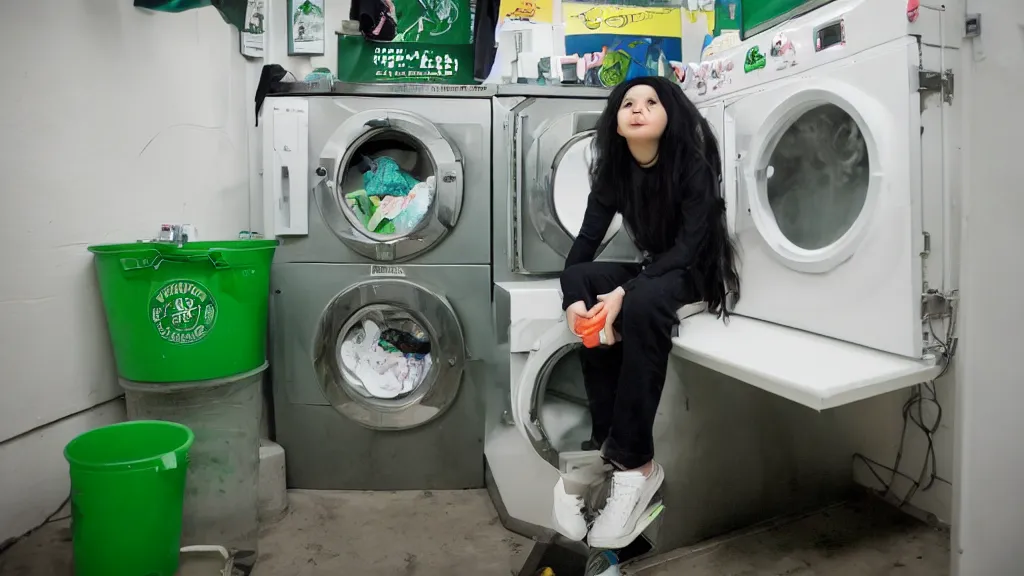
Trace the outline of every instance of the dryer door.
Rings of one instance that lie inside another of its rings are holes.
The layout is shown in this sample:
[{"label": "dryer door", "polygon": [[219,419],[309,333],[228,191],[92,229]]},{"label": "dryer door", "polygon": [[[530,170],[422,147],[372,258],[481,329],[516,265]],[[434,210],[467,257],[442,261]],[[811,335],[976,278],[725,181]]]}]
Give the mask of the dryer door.
[{"label": "dryer door", "polygon": [[458,220],[463,198],[463,167],[461,153],[432,123],[419,115],[403,111],[383,109],[365,111],[354,115],[338,127],[324,147],[314,174],[314,194],[320,212],[334,234],[359,254],[380,261],[403,261],[432,248],[442,241]]},{"label": "dryer door", "polygon": [[717,142],[721,163],[721,192],[726,202],[728,229],[731,235],[735,233],[736,208],[735,163],[731,158],[732,152],[730,145],[727,149],[725,105],[723,101],[699,107],[699,110],[710,126],[714,137]]},{"label": "dryer door", "polygon": [[389,430],[414,428],[437,418],[451,405],[457,396],[466,359],[465,343],[459,320],[446,298],[412,282],[400,279],[384,279],[357,283],[337,295],[327,306],[321,318],[314,341],[314,366],[319,383],[327,399],[340,413],[369,428]]},{"label": "dryer door", "polygon": [[[580,229],[590,191],[589,172],[591,157],[591,143],[598,118],[605,104],[604,100],[537,99],[516,109],[514,132],[517,177],[513,197],[513,241],[515,256],[512,264],[515,272],[530,274],[546,274],[560,272],[573,242]],[[616,215],[598,252],[598,259],[632,262],[639,261],[640,256],[628,235],[623,231],[621,216]]]},{"label": "dryer door", "polygon": [[524,365],[519,382],[513,387],[514,395],[512,402],[513,418],[518,429],[531,444],[540,456],[556,468],[560,466],[559,453],[578,452],[591,435],[591,423],[578,352],[581,347],[580,340],[568,330],[565,322],[558,322],[541,336]]},{"label": "dryer door", "polygon": [[922,355],[920,315],[922,233],[919,204],[920,200],[920,98],[910,72],[917,59],[914,41],[901,40],[856,59],[815,68],[814,74],[796,81],[781,81],[726,107],[734,122],[734,142],[738,156],[738,235],[741,246],[744,290],[735,312],[909,357]]}]

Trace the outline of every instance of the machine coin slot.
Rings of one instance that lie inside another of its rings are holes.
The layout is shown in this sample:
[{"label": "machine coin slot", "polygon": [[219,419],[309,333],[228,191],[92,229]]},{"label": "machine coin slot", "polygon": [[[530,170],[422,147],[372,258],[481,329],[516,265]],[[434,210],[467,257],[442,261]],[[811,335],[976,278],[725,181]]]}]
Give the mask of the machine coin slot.
[{"label": "machine coin slot", "polygon": [[845,22],[841,19],[829,23],[815,29],[814,35],[815,37],[815,51],[819,52],[835,46],[840,46],[845,45]]}]

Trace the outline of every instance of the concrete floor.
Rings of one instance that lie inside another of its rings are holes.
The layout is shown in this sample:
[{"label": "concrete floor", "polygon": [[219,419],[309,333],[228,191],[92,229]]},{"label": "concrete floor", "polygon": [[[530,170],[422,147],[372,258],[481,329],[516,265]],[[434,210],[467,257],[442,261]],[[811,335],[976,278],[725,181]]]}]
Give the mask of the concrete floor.
[{"label": "concrete floor", "polygon": [[742,533],[637,563],[624,572],[639,576],[811,576],[948,576],[950,572],[950,539],[948,530],[932,528],[890,506],[873,499],[841,505],[792,522]]},{"label": "concrete floor", "polygon": [[[485,491],[369,493],[292,491],[288,515],[261,530],[260,559],[252,576],[335,576],[340,573],[367,576],[449,576],[462,573],[477,576],[515,576],[528,557],[532,542],[503,530]],[[840,506],[791,523],[748,532],[642,561],[624,570],[631,576],[883,576],[944,576],[949,574],[949,537],[946,531],[932,529],[877,502],[867,501]],[[71,576],[71,533],[66,520],[42,528],[0,556],[0,576]],[[208,576],[190,571],[186,576]]]},{"label": "concrete floor", "polygon": [[286,517],[261,531],[260,557],[252,576],[336,576],[342,574],[366,576],[448,576],[461,573],[477,576],[507,576],[518,573],[531,549],[531,541],[506,531],[502,526],[486,492],[476,491],[401,492],[290,492],[290,510]]}]

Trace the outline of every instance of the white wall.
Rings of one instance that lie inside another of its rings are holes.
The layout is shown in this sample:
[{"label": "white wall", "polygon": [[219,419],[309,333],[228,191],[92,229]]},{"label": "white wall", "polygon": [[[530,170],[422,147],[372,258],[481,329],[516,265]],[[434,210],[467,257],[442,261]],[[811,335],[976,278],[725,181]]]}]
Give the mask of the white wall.
[{"label": "white wall", "polygon": [[63,457],[63,450],[68,441],[78,435],[94,428],[122,421],[125,417],[125,407],[122,399],[116,399],[43,427],[23,436],[0,444],[0,542],[21,535],[34,527],[54,511],[69,494],[70,484],[67,464]]},{"label": "white wall", "polygon": [[[886,467],[892,467],[898,454],[903,426],[902,407],[910,395],[910,390],[903,390],[863,401],[837,409],[839,419],[843,423],[849,450],[871,459]],[[933,436],[938,481],[928,490],[919,490],[908,500],[909,504],[947,524],[952,521],[952,510],[954,467],[953,451],[956,413],[955,406],[955,379],[952,370],[935,384],[942,413],[939,428]],[[890,497],[898,501],[904,500],[913,488],[910,478],[917,479],[921,475],[927,451],[927,437],[912,424],[908,424],[899,472],[892,481]],[[865,462],[858,460],[853,463],[854,479],[860,484],[876,490],[883,487],[873,475]],[[935,421],[936,410],[933,404],[923,403],[922,408],[924,423],[929,424]],[[887,483],[892,479],[892,472],[876,465],[875,470]]]},{"label": "white wall", "polygon": [[[325,0],[324,7],[326,23],[326,33],[325,52],[324,56],[300,57],[289,57],[287,53],[287,20],[287,0],[266,0],[267,11],[269,15],[265,35],[265,62],[279,64],[292,73],[296,80],[303,80],[307,74],[316,68],[327,68],[336,74],[337,70],[337,44],[335,31],[340,30],[341,22],[349,17],[350,0]],[[253,202],[251,213],[253,225],[257,231],[263,232],[262,181],[262,130],[249,123],[249,156],[255,160],[249,164],[251,197],[257,200]],[[250,79],[251,89],[249,94],[254,95],[259,76],[259,67],[264,63],[260,61]]]},{"label": "white wall", "polygon": [[1024,404],[1024,383],[1020,363],[1024,309],[1018,288],[1024,284],[1024,267],[1019,253],[1024,242],[1021,148],[1024,120],[1018,111],[1024,88],[1024,4],[1018,0],[967,0],[967,12],[982,13],[983,24],[981,40],[966,43],[962,50],[964,77],[957,80],[957,90],[965,99],[965,208],[961,271],[963,324],[961,334],[958,399],[956,496],[954,502],[953,563],[955,576],[1001,576],[1021,573],[1021,549],[1024,542],[1024,424],[1019,412]]},{"label": "white wall", "polygon": [[[123,418],[123,405],[108,402],[120,394],[90,256],[85,247],[94,243],[129,242],[153,236],[161,222],[191,222],[203,238],[228,238],[249,227],[250,215],[247,127],[254,121],[250,111],[259,64],[248,63],[239,53],[237,33],[211,7],[175,15],[135,10],[130,0],[0,2],[0,53],[8,55],[0,97],[0,266],[0,356],[5,397],[0,403],[0,540],[22,533],[49,514],[66,494],[66,470],[60,453],[64,443],[88,428]],[[73,414],[79,414],[50,427],[40,427]]]}]

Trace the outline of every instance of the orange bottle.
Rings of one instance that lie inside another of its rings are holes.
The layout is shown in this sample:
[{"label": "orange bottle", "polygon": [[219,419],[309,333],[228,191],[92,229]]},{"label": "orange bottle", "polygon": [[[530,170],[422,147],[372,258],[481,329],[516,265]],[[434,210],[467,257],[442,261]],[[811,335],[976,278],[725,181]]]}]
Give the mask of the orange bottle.
[{"label": "orange bottle", "polygon": [[574,327],[574,333],[581,337],[584,346],[588,348],[594,348],[599,346],[608,344],[606,334],[604,330],[606,322],[607,310],[603,307],[593,318],[577,318]]}]

